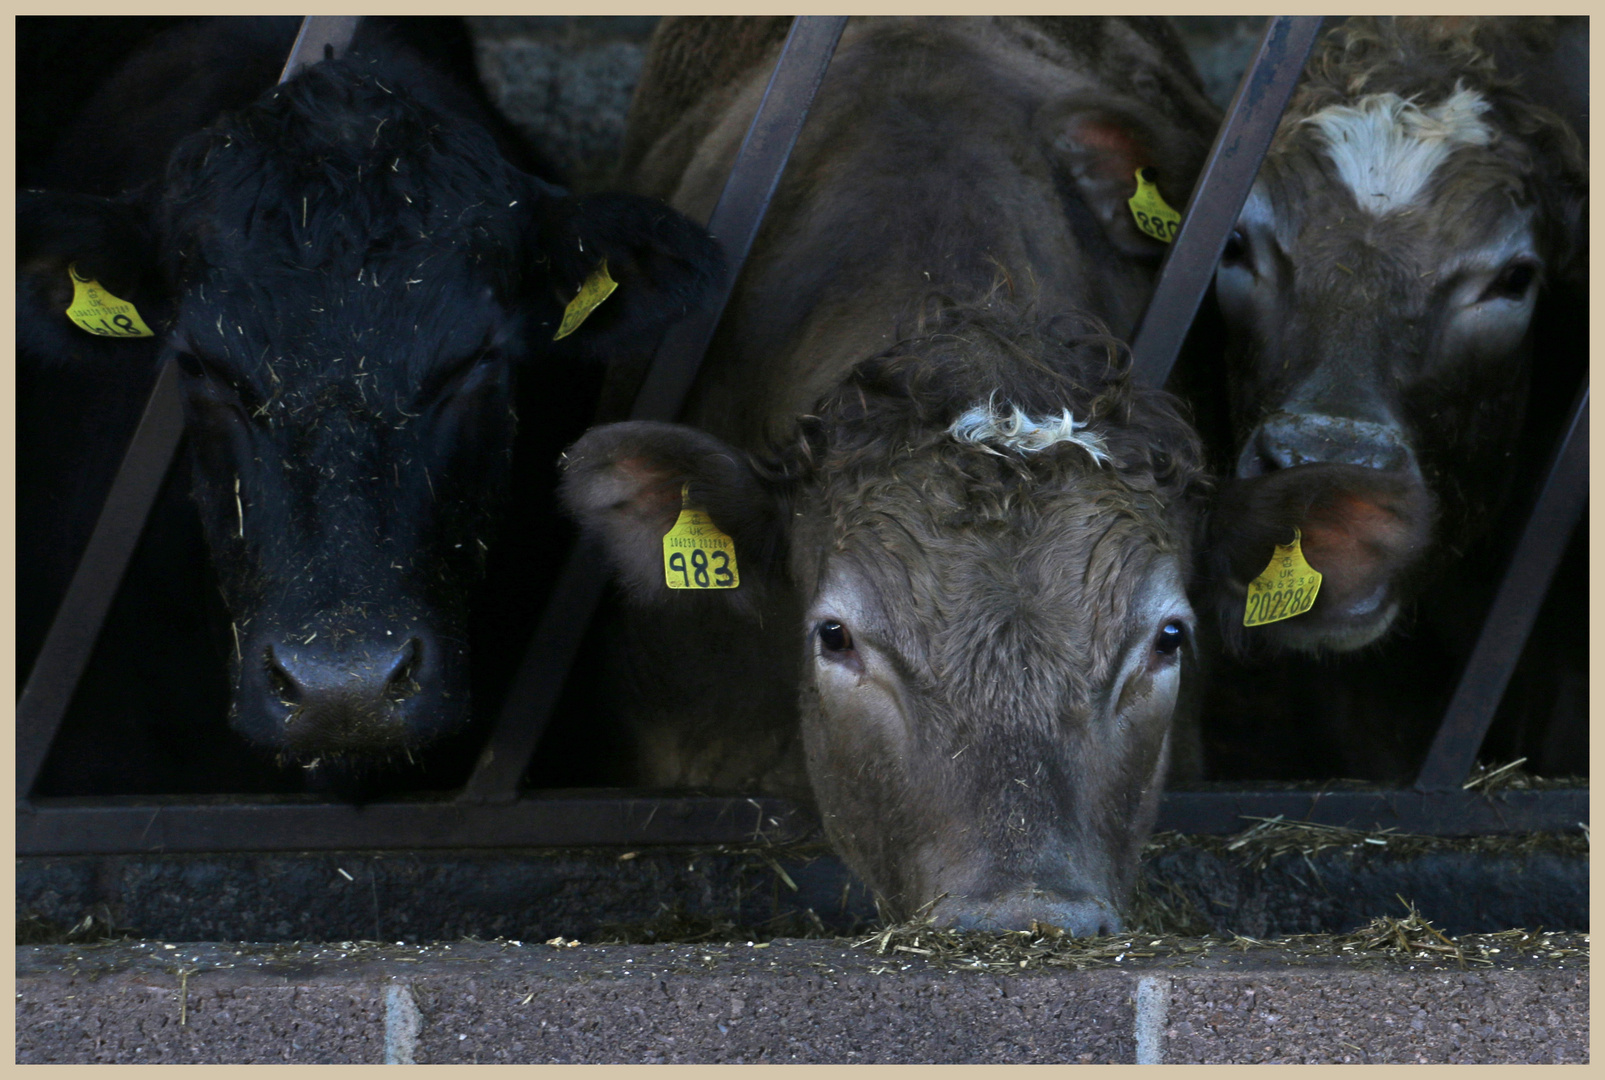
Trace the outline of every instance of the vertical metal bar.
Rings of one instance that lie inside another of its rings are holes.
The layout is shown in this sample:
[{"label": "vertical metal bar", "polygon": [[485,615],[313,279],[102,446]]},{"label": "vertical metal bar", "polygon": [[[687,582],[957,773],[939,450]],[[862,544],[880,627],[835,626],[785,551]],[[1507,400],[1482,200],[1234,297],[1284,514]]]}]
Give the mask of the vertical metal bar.
[{"label": "vertical metal bar", "polygon": [[1252,63],[1241,80],[1188,203],[1178,235],[1161,268],[1156,288],[1133,340],[1133,375],[1141,384],[1163,386],[1214,274],[1217,264],[1323,23],[1322,16],[1280,16],[1269,19]]},{"label": "vertical metal bar", "polygon": [[[31,791],[83,673],[182,436],[183,412],[176,368],[170,360],[161,369],[139,425],[129,445],[82,557],[17,703],[17,795],[25,798]],[[305,17],[280,79],[280,83],[308,64],[322,59],[327,46],[340,55],[350,43],[361,17]]]},{"label": "vertical metal bar", "polygon": [[334,57],[342,56],[352,41],[362,16],[305,16],[279,80],[281,84],[296,75],[301,69],[324,59],[326,49],[332,48]]},{"label": "vertical metal bar", "polygon": [[101,631],[106,616],[170,466],[183,431],[183,411],[176,366],[170,359],[161,369],[143,415],[117,473],[90,538],[18,700],[16,714],[17,796],[25,798],[31,791]]},{"label": "vertical metal bar", "polygon": [[1588,484],[1588,386],[1585,380],[1552,464],[1460,680],[1414,787],[1423,791],[1457,788],[1468,776],[1575,527],[1586,505]]},{"label": "vertical metal bar", "polygon": [[[724,291],[700,312],[668,330],[633,404],[632,419],[674,420],[694,379],[819,87],[846,22],[846,17],[795,17],[763,97],[707,226],[723,244],[729,266]],[[605,588],[608,574],[599,554],[588,547],[576,546],[565,562],[480,759],[459,797],[466,801],[513,800],[520,779],[550,719],[565,680]]]}]

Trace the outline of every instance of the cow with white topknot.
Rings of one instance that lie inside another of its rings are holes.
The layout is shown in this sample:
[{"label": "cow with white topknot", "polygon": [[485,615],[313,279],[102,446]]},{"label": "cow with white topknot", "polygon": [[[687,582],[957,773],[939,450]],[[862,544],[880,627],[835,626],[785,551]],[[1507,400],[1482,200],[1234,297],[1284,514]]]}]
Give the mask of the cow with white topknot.
[{"label": "cow with white topknot", "polygon": [[[895,917],[925,911],[944,925],[1023,929],[1041,921],[1078,934],[1117,931],[1174,748],[1171,717],[1185,672],[1192,615],[1184,591],[1200,470],[1198,442],[1169,396],[1130,385],[1123,348],[1101,328],[1128,334],[1145,304],[1164,245],[1140,231],[1130,208],[1138,171],[1153,167],[1166,202],[1182,205],[1217,121],[1172,31],[1159,19],[851,19],[687,404],[686,425],[624,424],[593,429],[569,452],[563,497],[607,550],[634,603],[609,625],[607,703],[626,720],[636,783],[788,793],[816,803],[830,839]],[[710,210],[765,86],[787,19],[683,20],[661,23],[637,93],[624,157],[639,191],[661,193],[693,218]]]},{"label": "cow with white topknot", "polygon": [[[1309,734],[1306,760],[1279,760],[1285,778],[1334,775],[1404,780],[1417,766],[1480,620],[1474,596],[1497,577],[1499,538],[1489,536],[1525,458],[1542,454],[1543,441],[1522,445],[1540,298],[1581,274],[1586,165],[1578,139],[1561,116],[1526,97],[1516,59],[1540,56],[1550,27],[1539,19],[1355,19],[1329,32],[1318,45],[1225,249],[1215,283],[1227,330],[1230,443],[1217,449],[1230,476],[1214,508],[1200,600],[1238,663],[1221,666],[1208,712],[1216,721],[1215,775],[1253,775],[1266,748],[1286,751],[1288,717]],[[1295,604],[1256,618],[1253,586],[1279,547],[1296,539],[1304,560],[1322,576],[1312,607]]]}]

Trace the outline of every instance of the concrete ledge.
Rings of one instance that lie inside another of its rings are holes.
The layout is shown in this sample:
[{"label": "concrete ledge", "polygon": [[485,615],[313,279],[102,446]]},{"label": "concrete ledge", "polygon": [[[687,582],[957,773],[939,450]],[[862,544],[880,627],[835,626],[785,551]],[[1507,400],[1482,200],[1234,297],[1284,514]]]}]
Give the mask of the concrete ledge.
[{"label": "concrete ledge", "polygon": [[18,949],[17,1062],[507,1062],[1082,1062],[1587,1062],[1588,974],[1584,959],[1524,960],[1495,968],[1298,956],[1270,949],[1156,956],[1089,970],[1039,968],[1006,975],[938,967],[917,956],[878,957],[843,940],[777,940],[771,944],[555,947],[524,942],[385,947],[368,943],[313,946],[179,945],[145,942]]}]

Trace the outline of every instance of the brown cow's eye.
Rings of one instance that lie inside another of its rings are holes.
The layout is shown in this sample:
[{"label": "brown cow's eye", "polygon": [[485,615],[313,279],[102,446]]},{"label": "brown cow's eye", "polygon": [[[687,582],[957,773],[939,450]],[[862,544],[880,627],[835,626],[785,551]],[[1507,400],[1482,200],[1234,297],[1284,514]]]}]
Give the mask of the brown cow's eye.
[{"label": "brown cow's eye", "polygon": [[1241,264],[1246,261],[1248,252],[1246,235],[1241,228],[1234,228],[1227,240],[1221,256],[1222,263],[1232,265]]},{"label": "brown cow's eye", "polygon": [[850,633],[844,625],[836,621],[827,621],[820,624],[817,629],[818,636],[824,649],[831,652],[845,652],[853,649],[853,641]]},{"label": "brown cow's eye", "polygon": [[1524,297],[1537,277],[1537,267],[1531,260],[1519,259],[1505,267],[1497,279],[1488,286],[1481,299],[1507,299],[1516,300]]},{"label": "brown cow's eye", "polygon": [[1163,626],[1155,640],[1154,650],[1162,655],[1169,656],[1174,654],[1185,644],[1187,637],[1187,626],[1178,620],[1172,620]]}]

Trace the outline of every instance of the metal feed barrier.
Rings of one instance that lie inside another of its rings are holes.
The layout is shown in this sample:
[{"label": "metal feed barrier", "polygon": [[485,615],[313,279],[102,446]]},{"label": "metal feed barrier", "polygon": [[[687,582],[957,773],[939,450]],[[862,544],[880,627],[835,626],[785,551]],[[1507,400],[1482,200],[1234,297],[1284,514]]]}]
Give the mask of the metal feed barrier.
[{"label": "metal feed barrier", "polygon": [[[81,561],[17,703],[18,855],[714,844],[799,840],[815,832],[812,816],[784,800],[587,790],[519,792],[518,784],[541,738],[606,582],[605,568],[590,550],[576,547],[565,563],[472,775],[458,794],[357,806],[302,796],[33,798],[35,784],[181,438],[183,421],[177,373],[170,362],[160,374]],[[1587,789],[1520,790],[1489,797],[1462,789],[1568,541],[1587,503],[1587,376],[1462,678],[1414,787],[1394,791],[1245,788],[1171,791],[1165,794],[1157,827],[1204,834],[1235,833],[1250,816],[1448,836],[1575,829],[1588,819]],[[1271,18],[1203,168],[1133,344],[1135,373],[1152,386],[1165,382],[1323,21],[1319,16]],[[763,98],[708,226],[727,251],[735,281],[847,20],[843,17],[797,17],[792,25]],[[633,401],[632,418],[670,420],[677,415],[729,296],[729,286],[716,303],[670,330]],[[282,76],[350,44],[358,19],[307,17]]]}]

